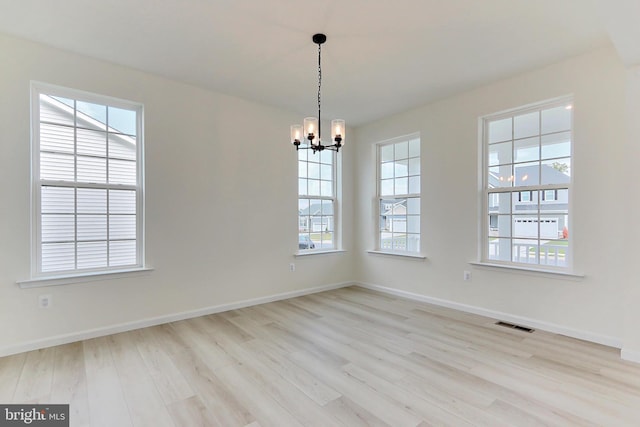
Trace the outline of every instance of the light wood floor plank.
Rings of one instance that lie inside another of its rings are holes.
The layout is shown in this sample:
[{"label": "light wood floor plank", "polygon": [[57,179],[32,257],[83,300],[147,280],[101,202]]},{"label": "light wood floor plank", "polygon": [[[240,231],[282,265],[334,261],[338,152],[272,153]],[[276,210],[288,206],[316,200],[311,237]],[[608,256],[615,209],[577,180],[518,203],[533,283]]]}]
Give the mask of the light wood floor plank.
[{"label": "light wood floor plank", "polygon": [[27,353],[18,383],[13,398],[14,403],[45,403],[50,396],[53,378],[55,347],[32,351]]},{"label": "light wood floor plank", "polygon": [[86,426],[90,425],[90,411],[88,399],[87,382],[84,360],[85,357],[82,343],[78,342],[56,347],[53,376],[53,381],[51,395],[48,403],[59,404],[69,404],[70,426]]},{"label": "light wood floor plank", "polygon": [[0,402],[12,403],[16,391],[26,358],[28,353],[23,353],[0,358]]},{"label": "light wood floor plank", "polygon": [[222,426],[226,427],[295,426],[421,426],[444,425],[461,426],[640,426],[640,365],[620,360],[619,350],[541,331],[527,333],[494,325],[497,320],[356,287],[351,287],[265,304],[76,343],[0,358],[0,403],[70,403],[71,426]]},{"label": "light wood floor plank", "polygon": [[107,427],[114,426],[133,427],[116,367],[109,346],[109,337],[104,337],[84,341],[83,346],[86,375],[91,424],[93,426]]}]

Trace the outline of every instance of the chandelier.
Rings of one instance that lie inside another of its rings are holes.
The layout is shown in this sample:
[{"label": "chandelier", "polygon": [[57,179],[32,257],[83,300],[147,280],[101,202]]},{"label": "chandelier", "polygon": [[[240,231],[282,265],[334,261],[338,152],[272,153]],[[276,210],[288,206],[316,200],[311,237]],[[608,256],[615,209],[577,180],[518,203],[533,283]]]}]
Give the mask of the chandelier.
[{"label": "chandelier", "polygon": [[[304,119],[303,126],[298,124],[291,126],[291,141],[297,150],[302,149],[312,149],[314,153],[318,151],[322,151],[326,149],[338,152],[345,142],[345,121],[341,119],[334,119],[331,123],[331,138],[332,144],[327,145],[323,145],[321,137],[321,86],[322,80],[321,57],[321,45],[326,42],[326,34],[314,34],[311,40],[318,45],[318,92],[317,97],[318,113],[317,117],[308,117]],[[302,145],[302,139],[308,140],[307,145]]]}]

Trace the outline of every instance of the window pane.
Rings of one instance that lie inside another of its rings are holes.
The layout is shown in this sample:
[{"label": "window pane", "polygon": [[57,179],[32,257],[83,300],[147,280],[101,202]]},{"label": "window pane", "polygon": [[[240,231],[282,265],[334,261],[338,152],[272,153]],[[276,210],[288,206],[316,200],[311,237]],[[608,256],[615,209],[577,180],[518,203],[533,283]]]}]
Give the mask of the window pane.
[{"label": "window pane", "polygon": [[512,165],[504,165],[502,166],[495,166],[489,168],[488,182],[488,187],[490,188],[509,187],[513,185]]},{"label": "window pane", "polygon": [[414,176],[409,178],[409,189],[408,193],[411,194],[416,194],[420,193],[420,176]]},{"label": "window pane", "polygon": [[395,181],[395,193],[393,193],[397,195],[404,194],[408,194],[408,179],[406,178],[396,178]]},{"label": "window pane", "polygon": [[61,124],[70,126],[74,125],[75,116],[74,111],[74,101],[69,99],[57,97],[53,97],[44,94],[40,94],[40,121],[45,122]]},{"label": "window pane", "polygon": [[136,111],[123,109],[112,107],[108,107],[108,114],[109,126],[111,129],[124,134],[131,135],[136,135]]},{"label": "window pane", "polygon": [[75,269],[75,243],[56,243],[52,244],[42,243],[42,253],[41,268],[43,272],[64,271]]},{"label": "window pane", "polygon": [[420,155],[420,139],[414,139],[409,141],[409,157],[419,157]]},{"label": "window pane", "polygon": [[419,215],[420,213],[420,198],[415,197],[413,198],[408,198],[407,201],[407,213],[411,215]]},{"label": "window pane", "polygon": [[505,237],[507,238],[512,236],[511,229],[511,215],[490,215],[489,220],[489,236],[494,237]]},{"label": "window pane", "polygon": [[74,170],[74,155],[58,154],[42,152],[40,155],[40,171],[41,179],[61,181],[74,181],[75,177]]},{"label": "window pane", "polygon": [[408,141],[405,141],[394,144],[394,159],[396,160],[407,159],[408,157]]},{"label": "window pane", "polygon": [[100,213],[107,214],[107,189],[93,189],[79,188],[77,191],[77,207],[78,213]]},{"label": "window pane", "polygon": [[45,123],[41,123],[40,128],[40,149],[43,151],[53,151],[63,153],[67,153],[74,154],[74,132],[72,127],[52,125]]},{"label": "window pane", "polygon": [[489,213],[511,213],[511,193],[489,193],[488,207]]},{"label": "window pane", "polygon": [[136,239],[136,217],[133,215],[110,215],[109,218],[110,225],[109,236],[109,240],[132,239]]},{"label": "window pane", "polygon": [[571,154],[571,132],[557,133],[559,134],[546,135],[541,138],[541,143],[542,159],[546,159],[564,157],[569,157]]},{"label": "window pane", "polygon": [[380,153],[381,151],[381,153],[380,157],[382,162],[386,162],[394,160],[394,147],[392,143],[388,145],[381,146]]},{"label": "window pane", "polygon": [[[329,150],[325,150],[321,152],[320,153],[319,160],[314,160],[326,164],[333,165],[334,161],[334,152]],[[311,157],[310,160],[312,160]]]},{"label": "window pane", "polygon": [[513,206],[512,207],[512,212],[516,214],[521,214],[525,213],[530,214],[537,215],[538,211],[538,191],[521,191],[519,192],[513,192],[512,195]]},{"label": "window pane", "polygon": [[77,127],[106,130],[107,117],[106,116],[106,106],[102,105],[79,101],[76,102],[77,114]]},{"label": "window pane", "polygon": [[537,240],[530,240],[518,239],[513,241],[512,256],[512,260],[517,263],[523,263],[538,264],[538,259],[539,246]]},{"label": "window pane", "polygon": [[75,219],[73,215],[43,214],[41,222],[41,242],[69,242],[74,241],[75,235]]},{"label": "window pane", "polygon": [[[77,156],[77,182],[96,183],[106,183],[106,159],[102,158],[98,158],[81,156]],[[135,172],[135,164],[132,165]]]},{"label": "window pane", "polygon": [[136,185],[137,181],[136,172],[136,162],[130,161],[112,159],[109,162],[109,182],[113,184]]},{"label": "window pane", "polygon": [[82,129],[77,129],[77,154],[104,157],[106,157],[107,136],[106,132]]},{"label": "window pane", "polygon": [[298,164],[298,176],[302,178],[306,178],[307,176],[307,162],[299,161]]},{"label": "window pane", "polygon": [[507,118],[505,119],[489,122],[488,127],[488,140],[490,144],[498,142],[507,141],[512,139],[512,118]]},{"label": "window pane", "polygon": [[78,243],[77,248],[78,265],[77,268],[81,269],[107,267],[107,244],[106,240],[101,242],[82,242]]},{"label": "window pane", "polygon": [[558,107],[542,110],[542,133],[548,133],[565,131],[571,129],[571,124],[572,110],[563,105]]},{"label": "window pane", "polygon": [[132,160],[136,160],[137,156],[136,145],[136,141],[134,137],[120,135],[110,134],[108,138],[109,144],[109,157],[114,158]]},{"label": "window pane", "polygon": [[320,195],[323,196],[329,197],[333,196],[333,185],[332,181],[320,181]]},{"label": "window pane", "polygon": [[487,252],[489,260],[511,261],[511,239],[501,238],[488,238],[488,245]]},{"label": "window pane", "polygon": [[542,184],[566,184],[570,183],[571,165],[571,158],[562,158],[564,159],[550,160],[542,162],[541,171],[542,169]]},{"label": "window pane", "polygon": [[308,195],[307,183],[307,179],[299,179],[298,182],[298,188],[299,186],[298,193],[300,195]]},{"label": "window pane", "polygon": [[409,160],[409,175],[419,175],[420,173],[420,159],[418,158],[413,158]]},{"label": "window pane", "polygon": [[539,222],[537,216],[525,215],[513,215],[513,237],[518,238],[538,238],[538,232]]},{"label": "window pane", "polygon": [[534,137],[515,141],[515,157],[514,162],[527,162],[539,160],[540,156],[540,141],[539,137]]},{"label": "window pane", "polygon": [[518,139],[523,138],[539,135],[540,131],[540,115],[538,111],[526,114],[517,116],[514,117],[514,139]]},{"label": "window pane", "polygon": [[308,177],[314,179],[320,179],[320,164],[316,163],[309,162],[307,163],[308,167]]},{"label": "window pane", "polygon": [[494,144],[489,146],[489,165],[492,166],[502,164],[509,164],[513,162],[512,155],[512,142],[506,142],[504,143]]},{"label": "window pane", "polygon": [[411,215],[407,217],[407,232],[412,233],[419,233],[420,231],[420,220],[419,216]]},{"label": "window pane", "polygon": [[78,215],[77,230],[78,235],[77,239],[80,241],[101,240],[107,240],[107,215]]},{"label": "window pane", "polygon": [[320,182],[317,180],[308,180],[308,195],[313,196],[320,196]]},{"label": "window pane", "polygon": [[75,213],[75,193],[73,188],[59,187],[43,186],[41,192],[41,211],[43,214],[56,213]]},{"label": "window pane", "polygon": [[540,264],[554,266],[566,266],[569,255],[569,248],[567,240],[548,240],[546,241],[542,241],[539,248],[540,252]]},{"label": "window pane", "polygon": [[135,214],[137,206],[136,201],[136,192],[132,190],[109,190],[109,210],[111,213],[122,214]]},{"label": "window pane", "polygon": [[109,242],[109,266],[136,265],[136,240],[131,240],[129,241],[115,241]]},{"label": "window pane", "polygon": [[333,173],[332,175],[333,167],[329,165],[322,164],[320,168],[320,175],[321,179],[326,180],[332,180],[333,178]]},{"label": "window pane", "polygon": [[394,176],[394,163],[392,162],[388,162],[386,163],[382,163],[380,167],[380,174],[381,174],[380,178],[383,179],[393,178]]},{"label": "window pane", "polygon": [[539,176],[539,162],[532,162],[530,163],[526,163],[518,164],[514,165],[515,174],[515,178],[514,185],[519,186],[540,185]]},{"label": "window pane", "polygon": [[420,250],[420,234],[412,234],[408,233],[406,236],[406,250],[412,252],[419,252]]},{"label": "window pane", "polygon": [[394,193],[394,180],[392,179],[388,179],[384,180],[381,180],[380,185],[380,194],[384,196],[391,195],[395,194]]},{"label": "window pane", "polygon": [[408,160],[403,160],[399,161],[395,161],[395,176],[398,177],[404,177],[408,176]]}]

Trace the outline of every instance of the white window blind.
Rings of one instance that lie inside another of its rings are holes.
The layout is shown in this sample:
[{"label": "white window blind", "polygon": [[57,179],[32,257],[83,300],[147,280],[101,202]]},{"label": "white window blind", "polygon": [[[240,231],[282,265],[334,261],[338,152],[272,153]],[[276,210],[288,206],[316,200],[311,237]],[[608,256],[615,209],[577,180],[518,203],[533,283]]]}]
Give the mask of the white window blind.
[{"label": "white window blind", "polygon": [[33,84],[33,127],[34,237],[34,276],[46,276],[115,270],[142,266],[142,184],[141,151],[142,105],[67,89]]}]

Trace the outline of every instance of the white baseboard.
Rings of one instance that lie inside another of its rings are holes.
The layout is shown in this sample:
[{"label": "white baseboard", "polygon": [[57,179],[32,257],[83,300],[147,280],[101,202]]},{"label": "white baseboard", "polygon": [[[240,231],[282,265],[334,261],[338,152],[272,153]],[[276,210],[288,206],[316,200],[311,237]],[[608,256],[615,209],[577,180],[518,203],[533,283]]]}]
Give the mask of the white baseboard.
[{"label": "white baseboard", "polygon": [[640,351],[631,350],[623,348],[621,350],[621,358],[624,360],[637,363],[640,363]]},{"label": "white baseboard", "polygon": [[354,282],[342,282],[344,283],[333,284],[287,292],[220,305],[144,319],[66,334],[0,347],[0,357],[79,341],[133,330],[173,322],[227,311],[286,299],[351,286]]},{"label": "white baseboard", "polygon": [[[378,285],[356,282],[355,285],[365,288],[375,290],[389,294],[432,304],[479,315],[528,327],[558,334],[599,344],[619,349],[622,348],[622,340],[618,338],[606,336],[585,331],[570,328],[552,323],[516,315],[501,312],[470,305],[455,302],[391,288]],[[636,352],[629,352],[628,359],[622,358],[626,360],[640,361],[640,353]]]}]

